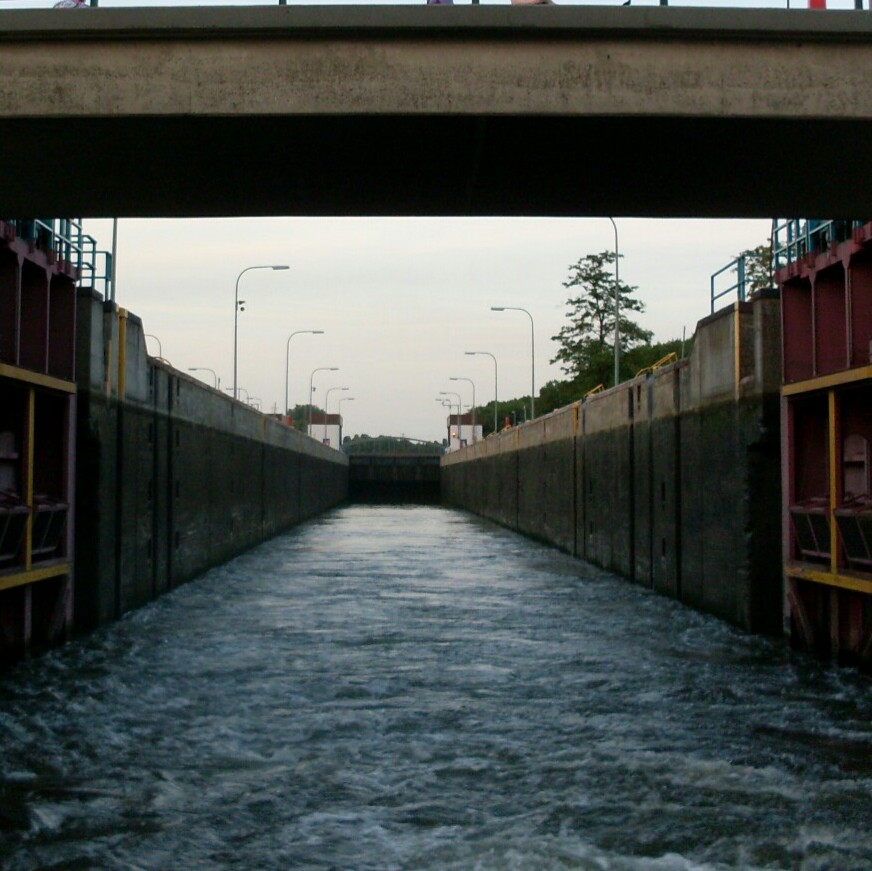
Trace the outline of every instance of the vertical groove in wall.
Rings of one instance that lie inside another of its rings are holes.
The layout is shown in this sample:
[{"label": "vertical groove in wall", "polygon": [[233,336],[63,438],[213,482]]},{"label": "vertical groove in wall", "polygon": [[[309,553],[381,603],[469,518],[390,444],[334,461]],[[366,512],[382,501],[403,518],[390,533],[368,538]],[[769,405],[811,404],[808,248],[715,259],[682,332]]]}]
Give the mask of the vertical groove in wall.
[{"label": "vertical groove in wall", "polygon": [[654,379],[649,377],[646,384],[647,402],[647,464],[648,506],[647,510],[648,516],[647,530],[648,536],[648,563],[647,586],[652,589],[654,585],[654,569],[656,556],[655,539],[655,512],[656,508],[655,493],[656,480],[655,473],[654,424],[653,410],[654,406]]},{"label": "vertical groove in wall", "polygon": [[298,520],[303,519],[303,489],[302,485],[303,479],[303,467],[305,460],[305,456],[299,456],[297,460],[296,476],[297,484],[297,516]]},{"label": "vertical groove in wall", "polygon": [[123,460],[124,456],[123,443],[124,419],[123,404],[110,398],[109,403],[111,407],[114,402],[115,420],[115,483],[113,497],[115,501],[115,528],[116,532],[114,544],[114,614],[116,619],[122,615],[122,550],[123,508],[125,485],[123,470]]},{"label": "vertical groove in wall", "polygon": [[167,469],[165,494],[167,515],[166,536],[165,540],[167,573],[166,584],[166,589],[170,591],[175,585],[175,563],[174,554],[175,536],[174,532],[175,516],[174,496],[176,469],[174,446],[175,429],[174,422],[174,414],[173,377],[167,374],[167,433],[166,437],[167,459]]},{"label": "vertical groove in wall", "polygon": [[159,503],[157,483],[160,479],[159,452],[159,418],[157,404],[157,372],[153,367],[149,372],[154,379],[151,392],[152,406],[150,418],[151,435],[150,439],[151,457],[151,471],[152,479],[150,485],[151,506],[150,504],[152,533],[151,540],[151,575],[152,598],[156,598],[159,592],[159,579],[160,553],[158,536],[159,524]]},{"label": "vertical groove in wall", "polygon": [[575,410],[575,420],[571,442],[571,476],[572,496],[571,505],[572,516],[571,520],[572,524],[572,555],[578,557],[578,460],[577,455],[579,434],[578,436],[578,407]]},{"label": "vertical groove in wall", "polygon": [[513,456],[515,496],[514,528],[518,530],[520,523],[520,504],[521,500],[520,489],[520,451],[516,447],[513,451]]},{"label": "vertical groove in wall", "polygon": [[636,519],[635,515],[636,507],[635,456],[635,420],[633,390],[632,386],[628,389],[629,415],[628,430],[629,442],[628,446],[629,454],[629,461],[628,476],[629,480],[628,495],[629,527],[629,577],[637,581],[636,560]]},{"label": "vertical groove in wall", "polygon": [[581,555],[582,559],[588,559],[588,539],[586,528],[588,512],[587,489],[587,466],[586,443],[586,409],[582,404],[580,415],[580,427],[581,479],[578,483],[581,487]]},{"label": "vertical groove in wall", "polygon": [[266,499],[267,499],[265,474],[266,468],[266,446],[262,440],[259,446],[259,464],[260,484],[259,488],[260,502],[260,522],[259,526],[261,540],[266,536],[266,522],[267,512]]},{"label": "vertical groove in wall", "polygon": [[682,416],[680,381],[679,374],[676,369],[673,378],[673,399],[674,405],[673,428],[674,436],[673,440],[674,462],[674,537],[675,554],[674,561],[675,585],[675,598],[682,600],[682,569],[683,565],[682,542],[682,460],[681,447],[682,429],[681,424]]}]

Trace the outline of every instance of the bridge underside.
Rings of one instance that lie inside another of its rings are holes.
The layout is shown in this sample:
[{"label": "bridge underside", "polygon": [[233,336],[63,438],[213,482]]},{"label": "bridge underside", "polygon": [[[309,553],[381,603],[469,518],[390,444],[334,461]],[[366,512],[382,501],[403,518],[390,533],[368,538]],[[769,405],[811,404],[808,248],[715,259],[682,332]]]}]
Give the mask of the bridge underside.
[{"label": "bridge underside", "polygon": [[607,117],[340,115],[306,116],[59,118],[0,118],[0,165],[3,171],[3,206],[6,216],[54,215],[167,217],[300,215],[317,216],[559,216],[614,215],[710,217],[752,217],[806,214],[865,216],[872,198],[872,177],[865,166],[872,149],[872,122],[840,120],[655,117]]}]

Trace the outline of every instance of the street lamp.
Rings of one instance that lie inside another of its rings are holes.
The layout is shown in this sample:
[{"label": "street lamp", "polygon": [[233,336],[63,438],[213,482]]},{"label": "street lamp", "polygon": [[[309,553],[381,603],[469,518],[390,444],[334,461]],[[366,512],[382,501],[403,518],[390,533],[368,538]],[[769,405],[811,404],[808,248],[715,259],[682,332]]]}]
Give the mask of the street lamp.
[{"label": "street lamp", "polygon": [[318,367],[311,372],[310,379],[309,408],[308,423],[309,435],[311,435],[312,425],[312,400],[314,388],[313,383],[314,375],[319,371],[338,371],[338,367]]},{"label": "street lamp", "polygon": [[620,314],[619,291],[619,259],[618,232],[616,224],[612,217],[608,217],[614,229],[615,241],[615,276],[614,299],[615,326],[614,335],[614,381],[616,387],[619,382],[620,350],[620,329],[619,318]]},{"label": "street lamp", "polygon": [[[462,411],[460,394],[452,391],[440,391],[440,396],[452,396],[457,398],[457,421],[458,427],[457,432],[458,448],[460,447],[461,425],[461,419]],[[449,449],[450,447],[450,427],[449,429]]]},{"label": "street lamp", "polygon": [[461,380],[466,381],[472,385],[472,440],[474,444],[476,441],[476,432],[475,428],[476,424],[476,418],[475,385],[473,380],[465,377],[450,377],[449,380],[453,381],[457,381]]},{"label": "street lamp", "polygon": [[288,265],[257,265],[247,267],[240,272],[236,279],[235,292],[234,319],[233,371],[233,396],[237,399],[237,352],[238,330],[238,315],[239,311],[244,311],[245,300],[239,301],[239,282],[243,274],[249,271],[257,269],[286,270],[290,269]]},{"label": "street lamp", "polygon": [[531,324],[531,419],[535,419],[535,348],[534,325],[533,318],[529,311],[523,308],[517,307],[492,306],[490,310],[499,312],[506,311],[519,311],[524,313],[529,317]]},{"label": "street lamp", "polygon": [[325,400],[323,438],[326,439],[327,413],[328,413],[329,397],[330,393],[337,391],[346,391],[350,389],[347,387],[334,387],[328,389],[325,394]]},{"label": "street lamp", "polygon": [[216,390],[220,387],[220,380],[216,373],[213,369],[206,367],[188,367],[188,371],[207,371],[211,373],[213,377],[214,382],[213,386]]},{"label": "street lamp", "polygon": [[477,351],[466,351],[465,355],[486,355],[492,358],[494,366],[494,380],[495,386],[494,409],[494,433],[498,433],[498,374],[496,357],[491,352]]},{"label": "street lamp", "polygon": [[440,396],[441,397],[436,397],[435,401],[439,402],[444,407],[448,407],[449,411],[448,441],[448,445],[450,450],[450,438],[451,434],[450,425],[450,418],[451,414],[452,402],[444,397]]},{"label": "street lamp", "polygon": [[250,401],[250,395],[248,391],[244,388],[240,386],[234,390],[234,388],[225,388],[225,392],[232,393],[240,392],[245,394],[246,398],[246,403]]},{"label": "street lamp", "polygon": [[287,339],[286,348],[285,386],[285,400],[283,417],[288,414],[289,410],[288,404],[289,400],[288,382],[289,362],[289,349],[290,341],[295,335],[302,334],[323,334],[324,330],[300,330],[291,333]]},{"label": "street lamp", "polygon": [[161,344],[160,340],[154,335],[150,334],[144,334],[145,339],[151,338],[157,343],[158,347],[158,357],[162,359],[163,358]]}]

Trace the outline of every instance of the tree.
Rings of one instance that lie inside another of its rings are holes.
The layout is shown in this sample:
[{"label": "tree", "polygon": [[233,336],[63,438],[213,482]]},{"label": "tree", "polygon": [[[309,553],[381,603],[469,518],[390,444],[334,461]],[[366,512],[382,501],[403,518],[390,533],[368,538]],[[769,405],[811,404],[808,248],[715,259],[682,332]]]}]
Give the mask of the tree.
[{"label": "tree", "polygon": [[637,346],[628,352],[626,360],[629,371],[634,375],[641,370],[651,367],[671,354],[675,354],[676,359],[688,356],[692,348],[693,342],[693,336],[685,341],[676,339]]},{"label": "tree", "polygon": [[[308,427],[308,423],[310,412],[310,405],[296,404],[288,413],[291,418],[291,426],[295,429],[302,431],[306,431]],[[320,414],[323,411],[316,405],[312,405],[312,412]]]},{"label": "tree", "polygon": [[773,287],[772,266],[772,247],[770,241],[759,245],[754,248],[743,251],[736,259],[744,258],[745,293],[748,295],[758,290]]},{"label": "tree", "polygon": [[[529,394],[508,400],[498,402],[497,419],[497,425],[498,431],[503,429],[507,420],[510,425],[525,422],[529,416],[530,402]],[[492,433],[494,422],[493,403],[489,403],[476,407],[476,423],[481,424],[483,437]],[[537,412],[539,400],[537,398]]]},{"label": "tree", "polygon": [[[605,251],[600,253],[587,255],[571,266],[568,280],[563,283],[568,290],[577,289],[577,295],[566,300],[570,309],[566,316],[570,320],[553,339],[561,346],[551,363],[559,362],[564,372],[569,375],[577,391],[583,393],[600,383],[610,384],[613,378],[615,311],[614,252]],[[636,346],[649,343],[653,333],[644,329],[628,316],[632,312],[644,312],[644,304],[633,295],[638,288],[619,283],[620,341],[622,356]]]}]

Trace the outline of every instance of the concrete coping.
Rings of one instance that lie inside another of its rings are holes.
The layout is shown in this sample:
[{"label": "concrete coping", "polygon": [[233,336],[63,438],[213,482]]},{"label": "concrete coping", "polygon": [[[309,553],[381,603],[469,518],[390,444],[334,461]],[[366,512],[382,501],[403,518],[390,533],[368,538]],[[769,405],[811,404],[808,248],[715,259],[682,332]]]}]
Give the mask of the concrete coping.
[{"label": "concrete coping", "polygon": [[697,332],[701,328],[714,323],[724,318],[730,317],[734,315],[737,309],[741,314],[750,314],[753,310],[753,304],[749,301],[742,302],[734,301],[721,308],[701,319],[697,325]]},{"label": "concrete coping", "polygon": [[872,17],[867,11],[853,10],[819,12],[815,10],[738,9],[662,7],[458,6],[434,11],[421,1],[420,5],[371,7],[355,6],[289,6],[115,9],[100,8],[74,13],[57,10],[0,10],[0,42],[70,38],[113,40],[156,38],[202,39],[327,37],[345,33],[358,37],[408,34],[450,35],[525,32],[528,36],[552,39],[561,35],[591,39],[630,36],[638,39],[730,41],[738,37],[766,41],[872,41]]}]

